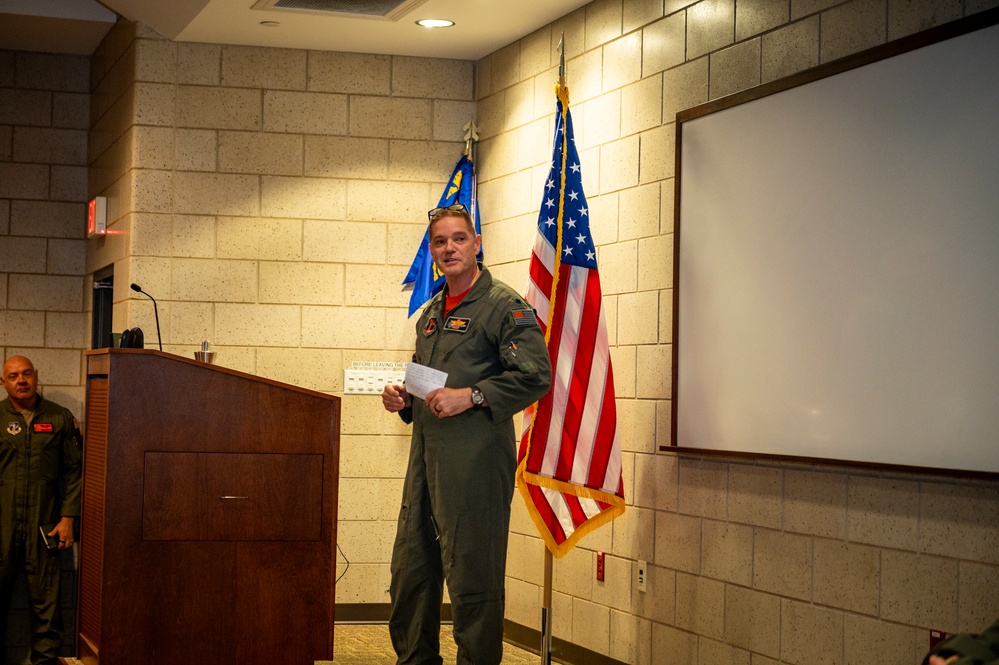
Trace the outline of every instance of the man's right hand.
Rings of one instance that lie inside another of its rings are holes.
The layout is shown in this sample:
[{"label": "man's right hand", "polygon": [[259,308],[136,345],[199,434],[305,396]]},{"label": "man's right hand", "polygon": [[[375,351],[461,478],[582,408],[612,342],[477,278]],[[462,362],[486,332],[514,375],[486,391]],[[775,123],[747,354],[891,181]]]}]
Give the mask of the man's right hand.
[{"label": "man's right hand", "polygon": [[953,655],[947,658],[935,655],[930,655],[928,661],[928,665],[944,665],[958,659],[960,657],[957,655]]},{"label": "man's right hand", "polygon": [[404,387],[397,385],[386,385],[383,391],[382,396],[383,405],[387,412],[396,413],[412,404],[412,399]]}]

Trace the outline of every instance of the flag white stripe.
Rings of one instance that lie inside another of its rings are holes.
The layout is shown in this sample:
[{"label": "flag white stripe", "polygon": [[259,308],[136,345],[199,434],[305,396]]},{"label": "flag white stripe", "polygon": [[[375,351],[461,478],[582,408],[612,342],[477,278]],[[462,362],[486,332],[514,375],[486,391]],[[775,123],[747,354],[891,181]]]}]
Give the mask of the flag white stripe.
[{"label": "flag white stripe", "polygon": [[586,389],[586,400],[575,455],[572,477],[572,482],[580,485],[585,484],[588,478],[593,457],[598,426],[603,406],[607,375],[608,361],[608,351],[606,346],[601,346],[598,338],[594,349],[589,383]]},{"label": "flag white stripe", "polygon": [[[590,381],[587,391],[586,404],[587,412],[592,414],[591,424],[592,436],[587,438],[591,444],[587,452],[585,473],[574,474],[574,482],[583,483],[589,478],[590,470],[595,452],[597,431],[600,425],[599,419],[604,415],[603,410],[610,367],[608,339],[601,298],[595,339]],[[581,479],[575,480],[578,475]],[[617,431],[615,426],[615,437]]]},{"label": "flag white stripe", "polygon": [[533,249],[534,253],[551,275],[554,271],[555,259],[555,249],[548,240],[542,233],[538,232]]},{"label": "flag white stripe", "polygon": [[567,538],[572,534],[575,529],[571,515],[564,496],[559,491],[546,488],[541,488],[544,496]]},{"label": "flag white stripe", "polygon": [[594,500],[587,497],[581,497],[578,499],[582,509],[588,520],[593,517],[601,513],[602,511],[598,503]]},{"label": "flag white stripe", "polygon": [[621,444],[617,429],[615,427],[615,434],[607,467],[601,487],[604,491],[611,493],[616,493],[620,484],[622,473],[622,463]]},{"label": "flag white stripe", "polygon": [[536,285],[532,280],[530,280],[525,294],[525,299],[535,310],[539,319],[546,328],[550,303],[547,297]]}]

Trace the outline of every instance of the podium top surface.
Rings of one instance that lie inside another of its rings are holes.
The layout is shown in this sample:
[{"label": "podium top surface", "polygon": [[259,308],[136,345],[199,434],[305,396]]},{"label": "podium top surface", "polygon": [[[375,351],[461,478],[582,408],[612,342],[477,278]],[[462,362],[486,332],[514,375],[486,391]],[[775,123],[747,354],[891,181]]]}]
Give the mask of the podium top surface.
[{"label": "podium top surface", "polygon": [[340,398],[336,396],[229,368],[213,364],[209,364],[193,359],[174,354],[151,349],[134,349],[105,348],[84,351],[87,358],[87,375],[105,375],[109,373],[114,358],[134,360],[133,356],[142,356],[150,358],[150,362],[163,361],[174,363],[181,363],[198,367],[207,371],[218,372],[248,380],[272,385],[287,390],[291,390],[330,401],[339,402]]}]

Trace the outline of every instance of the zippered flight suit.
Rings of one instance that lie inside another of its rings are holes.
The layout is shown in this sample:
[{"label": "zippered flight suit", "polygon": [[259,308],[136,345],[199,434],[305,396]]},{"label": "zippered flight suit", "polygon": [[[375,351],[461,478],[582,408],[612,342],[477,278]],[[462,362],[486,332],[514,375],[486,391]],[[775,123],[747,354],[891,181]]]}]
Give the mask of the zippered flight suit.
[{"label": "zippered flight suit", "polygon": [[61,559],[60,550],[48,550],[42,540],[39,526],[57,524],[63,516],[79,517],[82,461],[79,430],[70,411],[39,396],[30,423],[14,408],[9,398],[0,402],[0,665],[6,660],[5,640],[8,614],[15,580],[22,571],[26,572],[31,606],[32,664],[56,663],[62,640],[63,624],[60,603]]},{"label": "zippered flight suit", "polygon": [[531,307],[513,289],[494,279],[485,268],[467,294],[451,312],[443,313],[447,287],[429,302],[418,322],[414,362],[447,372],[446,388],[479,387],[489,407],[469,409],[452,417],[438,419],[418,397],[399,416],[413,424],[412,442],[392,560],[390,631],[400,665],[438,664],[442,584],[446,580],[451,603],[459,664],[498,665],[502,656],[505,563],[516,463],[514,415],[539,399],[550,389],[551,368],[544,337]]}]

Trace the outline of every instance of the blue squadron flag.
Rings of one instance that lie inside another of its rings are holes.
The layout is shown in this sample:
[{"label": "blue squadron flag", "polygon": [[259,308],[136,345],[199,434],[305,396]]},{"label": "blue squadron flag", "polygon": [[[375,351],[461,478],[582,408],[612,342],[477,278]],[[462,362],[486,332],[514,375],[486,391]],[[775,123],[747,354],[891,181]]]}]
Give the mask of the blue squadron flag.
[{"label": "blue squadron flag", "polygon": [[[430,254],[428,229],[425,234],[408,273],[403,281],[404,287],[411,285],[413,289],[410,299],[408,314],[410,317],[444,285],[445,278],[437,269]],[[480,220],[476,197],[476,180],[473,161],[465,153],[458,162],[441,196],[437,207],[445,207],[460,203],[468,210],[474,222],[476,234],[481,234]],[[480,262],[483,256],[481,249],[477,258]]]}]

